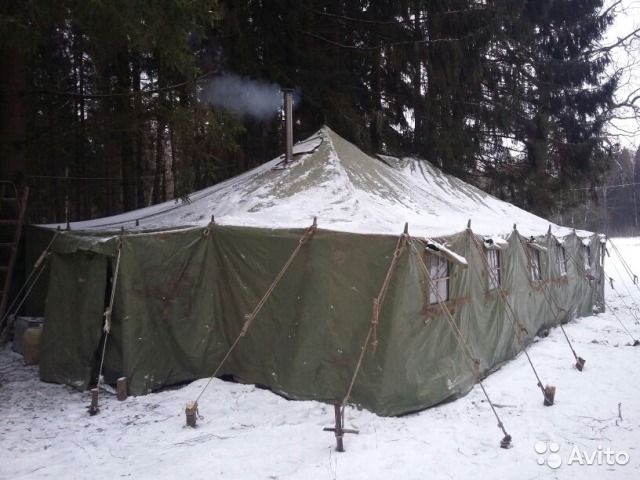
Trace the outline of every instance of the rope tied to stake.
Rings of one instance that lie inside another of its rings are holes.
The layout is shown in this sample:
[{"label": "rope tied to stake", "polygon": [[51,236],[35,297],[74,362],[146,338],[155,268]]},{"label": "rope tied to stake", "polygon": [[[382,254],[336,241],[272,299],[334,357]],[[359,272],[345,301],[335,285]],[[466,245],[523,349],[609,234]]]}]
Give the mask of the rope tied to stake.
[{"label": "rope tied to stake", "polygon": [[90,414],[94,415],[97,411],[98,401],[100,389],[104,380],[103,373],[104,362],[106,351],[106,347],[111,328],[113,305],[114,305],[116,289],[119,276],[120,265],[123,242],[122,238],[119,238],[117,244],[117,251],[116,262],[113,275],[109,303],[104,312],[105,323],[103,328],[104,334],[104,338],[100,363],[98,374],[95,398],[95,410],[90,407]]},{"label": "rope tied to stake", "polygon": [[444,300],[431,278],[430,272],[420,253],[409,236],[408,242],[416,254],[419,260],[419,264],[427,280],[430,291],[435,295],[437,302],[457,341],[466,357],[472,372],[484,395],[491,408],[494,415],[497,421],[498,426],[504,435],[500,443],[501,448],[510,448],[512,437],[507,432],[505,427],[498,414],[496,409],[487,392],[482,382],[479,369],[480,363],[478,359],[473,354],[461,331],[457,325],[448,307],[444,304]]},{"label": "rope tied to stake", "polygon": [[[556,311],[554,321],[557,321],[565,339],[576,361],[576,366],[579,371],[582,371],[585,361],[583,358],[578,356],[560,319],[562,312],[567,312],[558,303],[553,295],[553,293],[548,285],[544,281],[544,280],[540,274],[541,283],[541,287],[545,300],[553,312],[553,308],[555,305]],[[533,262],[530,250],[521,237],[518,235],[519,240],[527,256],[530,271]]]},{"label": "rope tied to stake", "polygon": [[[13,309],[14,315],[18,312],[34,288],[45,269],[45,263],[50,254],[50,250],[57,237],[62,232],[56,231],[43,251],[34,264],[31,271],[23,284],[6,310],[0,322],[0,339],[4,333],[5,329],[9,327],[9,322],[5,326],[5,322],[11,314]],[[26,292],[22,295],[26,288]],[[17,307],[13,307],[17,304]]]},{"label": "rope tied to stake", "polygon": [[490,266],[484,251],[475,235],[471,231],[472,242],[479,254],[487,271],[493,282],[497,287],[496,289],[506,309],[507,315],[517,340],[536,378],[537,386],[542,390],[544,405],[550,405],[554,402],[549,398],[531,358],[524,345],[524,337],[528,334],[528,330],[520,321],[500,284],[499,277],[497,273]]},{"label": "rope tied to stake", "polygon": [[317,218],[314,216],[313,224],[307,228],[299,240],[296,247],[288,259],[285,263],[251,313],[244,315],[244,322],[238,335],[219,363],[214,371],[194,402],[196,409],[199,400],[212,381],[218,374],[224,364],[231,354],[242,337],[244,337],[253,322],[290,266],[300,250],[308,241],[313,236],[317,229]]},{"label": "rope tied to stake", "polygon": [[[615,309],[611,307],[610,303],[606,299],[603,293],[602,300],[605,306],[612,314],[617,321],[621,326],[626,333],[632,340],[632,346],[636,346],[640,345],[640,341],[636,339],[630,331],[624,324],[616,313]],[[579,260],[567,252],[571,261],[575,264],[577,269],[583,268]],[[597,296],[598,292],[595,286],[589,281],[587,283],[592,290]]]}]

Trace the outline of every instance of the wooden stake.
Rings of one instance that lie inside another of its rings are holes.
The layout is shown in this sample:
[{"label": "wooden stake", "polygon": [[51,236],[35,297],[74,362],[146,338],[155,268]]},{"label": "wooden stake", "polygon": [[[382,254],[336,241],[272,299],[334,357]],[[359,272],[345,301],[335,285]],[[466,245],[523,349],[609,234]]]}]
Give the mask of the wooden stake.
[{"label": "wooden stake", "polygon": [[556,387],[555,386],[547,385],[544,389],[544,405],[546,406],[550,406],[554,404],[554,400],[556,391]]},{"label": "wooden stake", "polygon": [[125,377],[121,377],[117,379],[117,383],[116,387],[117,391],[117,398],[119,401],[123,401],[127,399],[127,378]]},{"label": "wooden stake", "polygon": [[198,409],[197,402],[191,401],[187,403],[185,410],[186,420],[186,425],[190,427],[195,428],[196,427],[197,407]]},{"label": "wooden stake", "polygon": [[90,406],[88,410],[89,414],[92,416],[96,415],[99,411],[98,400],[98,392],[99,392],[98,388],[95,388],[91,390],[91,402]]}]

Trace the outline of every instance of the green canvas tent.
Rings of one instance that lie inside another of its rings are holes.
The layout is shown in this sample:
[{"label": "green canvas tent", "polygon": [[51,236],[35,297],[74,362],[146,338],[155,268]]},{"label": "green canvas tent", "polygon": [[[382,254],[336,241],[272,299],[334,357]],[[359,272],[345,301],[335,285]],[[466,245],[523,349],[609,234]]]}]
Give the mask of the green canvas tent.
[{"label": "green canvas tent", "polygon": [[[104,358],[104,374],[108,382],[127,376],[130,394],[143,394],[162,387],[211,375],[268,289],[275,287],[220,371],[247,382],[264,385],[290,398],[340,402],[354,380],[350,400],[381,415],[396,415],[425,408],[467,392],[478,378],[518,353],[540,330],[592,312],[603,300],[602,236],[557,226],[445,174],[423,160],[370,157],[326,127],[294,148],[294,160],[285,165],[281,157],[235,178],[193,194],[179,203],[173,201],[117,216],[72,224],[31,229],[43,245],[56,233],[50,247],[40,378],[85,389],[95,380],[102,347],[104,314],[112,290],[113,272],[117,270],[110,332]],[[297,253],[279,282],[273,282],[296,248]],[[300,237],[306,232],[313,234],[300,246]],[[306,231],[317,217],[317,231]],[[387,277],[385,298],[379,296]],[[477,364],[470,366],[467,350]],[[362,367],[356,369],[363,348]]]}]

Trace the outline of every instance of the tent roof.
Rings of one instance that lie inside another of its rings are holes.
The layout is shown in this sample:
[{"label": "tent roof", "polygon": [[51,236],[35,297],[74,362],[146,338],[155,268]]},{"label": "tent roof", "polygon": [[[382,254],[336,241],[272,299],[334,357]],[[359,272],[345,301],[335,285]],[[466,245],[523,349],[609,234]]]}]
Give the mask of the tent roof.
[{"label": "tent roof", "polygon": [[114,232],[123,228],[128,231],[143,231],[207,225],[214,214],[217,224],[269,228],[301,228],[309,225],[316,215],[319,228],[358,233],[398,235],[407,221],[411,234],[436,237],[462,231],[471,218],[473,232],[484,234],[508,234],[516,223],[521,234],[540,235],[547,233],[550,224],[554,234],[562,237],[572,230],[551,224],[546,220],[496,198],[438,169],[427,162],[409,158],[384,157],[380,159],[369,156],[328,128],[324,127],[313,136],[294,146],[294,161],[284,168],[281,156],[241,175],[189,195],[189,201],[171,201],[110,217],[73,223],[70,229],[96,232]]}]

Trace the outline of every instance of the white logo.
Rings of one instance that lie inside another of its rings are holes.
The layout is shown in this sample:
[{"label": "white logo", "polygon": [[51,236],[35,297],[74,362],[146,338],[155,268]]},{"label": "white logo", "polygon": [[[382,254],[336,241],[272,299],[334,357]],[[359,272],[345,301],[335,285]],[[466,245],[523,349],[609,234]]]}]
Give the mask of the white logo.
[{"label": "white logo", "polygon": [[538,457],[537,462],[539,465],[543,465],[546,463],[550,468],[555,469],[559,468],[562,463],[562,459],[559,453],[560,447],[557,443],[553,442],[548,443],[541,441],[537,441],[534,446],[534,450],[540,455],[545,455],[548,451],[549,455],[545,456]]},{"label": "white logo", "polygon": [[[589,451],[585,449],[581,448],[577,445],[573,445],[565,465],[603,465],[612,466],[617,465],[624,466],[629,462],[630,458],[629,454],[625,451],[616,451],[608,447],[604,448],[600,445],[594,450]],[[534,445],[534,450],[538,454],[537,463],[542,466],[546,464],[549,468],[556,469],[562,465],[563,461],[560,453],[560,445],[555,442],[551,442],[537,441]]]}]

